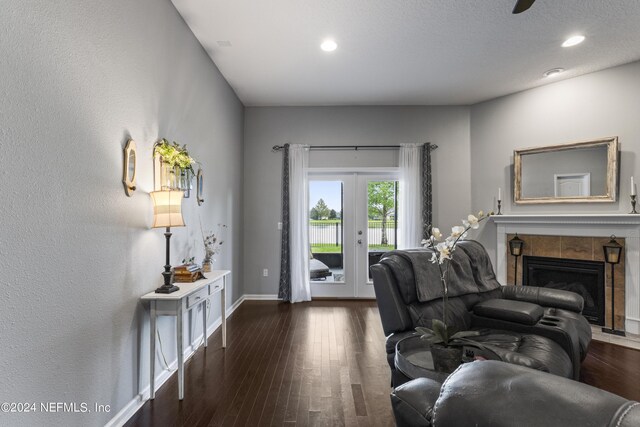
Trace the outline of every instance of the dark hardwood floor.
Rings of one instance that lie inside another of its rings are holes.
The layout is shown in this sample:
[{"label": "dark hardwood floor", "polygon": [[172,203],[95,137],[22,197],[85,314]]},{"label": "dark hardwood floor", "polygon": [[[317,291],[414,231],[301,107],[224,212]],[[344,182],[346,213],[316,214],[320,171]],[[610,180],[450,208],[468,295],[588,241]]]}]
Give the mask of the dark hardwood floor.
[{"label": "dark hardwood floor", "polygon": [[375,301],[317,301],[301,304],[246,301],[234,312],[227,324],[227,350],[220,349],[220,332],[216,331],[210,338],[206,352],[202,347],[187,363],[185,369],[185,398],[181,404],[177,399],[177,375],[173,375],[158,392],[154,401],[148,401],[126,425],[185,426],[232,425],[244,426],[271,425],[358,425],[377,426],[394,425],[388,396],[390,376],[384,349],[384,338]]},{"label": "dark hardwood floor", "polygon": [[640,350],[631,349],[613,344],[596,341],[591,341],[589,352],[582,365],[580,381],[633,400],[640,401]]},{"label": "dark hardwood floor", "polygon": [[[228,320],[228,346],[225,351],[220,348],[220,330],[210,336],[208,349],[200,348],[185,366],[185,399],[180,403],[177,398],[177,375],[173,375],[158,392],[154,401],[149,401],[128,421],[127,426],[185,426],[332,425],[394,426],[389,397],[390,372],[385,358],[384,339],[376,304],[372,301],[317,301],[301,304],[247,301],[236,310]],[[589,355],[583,364],[582,377],[584,382],[635,400],[640,400],[640,352],[606,343],[593,342]]]}]

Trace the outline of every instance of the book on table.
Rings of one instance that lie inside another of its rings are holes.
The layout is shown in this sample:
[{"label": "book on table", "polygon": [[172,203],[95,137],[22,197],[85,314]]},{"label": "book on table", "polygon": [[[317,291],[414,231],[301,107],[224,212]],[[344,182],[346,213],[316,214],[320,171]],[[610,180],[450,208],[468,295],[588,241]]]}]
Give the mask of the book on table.
[{"label": "book on table", "polygon": [[174,282],[183,283],[190,283],[205,277],[203,274],[202,270],[199,268],[192,271],[186,269],[182,269],[174,270]]},{"label": "book on table", "polygon": [[197,264],[185,264],[178,266],[174,267],[174,272],[177,274],[186,274],[188,271],[189,273],[201,270],[201,266]]}]

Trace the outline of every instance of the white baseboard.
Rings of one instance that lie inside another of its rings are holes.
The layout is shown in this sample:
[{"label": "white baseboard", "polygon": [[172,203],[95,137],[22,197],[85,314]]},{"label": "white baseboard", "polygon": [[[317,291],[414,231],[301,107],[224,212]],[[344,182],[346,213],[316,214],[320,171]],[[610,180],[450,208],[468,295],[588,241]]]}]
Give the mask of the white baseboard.
[{"label": "white baseboard", "polygon": [[[130,401],[110,420],[105,425],[105,427],[119,427],[124,425],[144,404],[150,397],[150,385],[147,385],[141,392]],[[160,373],[156,376],[155,383],[156,392],[166,382],[177,369],[177,359],[169,364],[169,369],[162,369]],[[202,333],[193,339],[193,344],[186,347],[183,354],[185,362],[193,355],[201,343],[202,337]],[[243,295],[230,306],[226,311],[227,319],[247,298]],[[220,316],[216,321],[211,324],[207,329],[207,337],[211,336],[222,324],[222,320]]]},{"label": "white baseboard", "polygon": [[[105,427],[116,427],[123,426],[144,404],[146,399],[142,401],[141,395],[138,395],[128,403],[110,420],[105,424]],[[163,382],[168,378],[169,378],[170,374],[168,372]]]},{"label": "white baseboard", "polygon": [[[150,397],[150,387],[148,384],[142,391],[141,393],[136,396],[119,411],[109,422],[105,424],[105,427],[119,427],[124,425],[144,404]],[[156,376],[155,383],[156,391],[170,378],[177,368],[177,359],[169,365],[169,369],[162,369],[160,373]]]},{"label": "white baseboard", "polygon": [[282,299],[278,298],[277,294],[246,294],[244,295],[243,296],[244,300],[266,300],[271,301],[280,300]]}]

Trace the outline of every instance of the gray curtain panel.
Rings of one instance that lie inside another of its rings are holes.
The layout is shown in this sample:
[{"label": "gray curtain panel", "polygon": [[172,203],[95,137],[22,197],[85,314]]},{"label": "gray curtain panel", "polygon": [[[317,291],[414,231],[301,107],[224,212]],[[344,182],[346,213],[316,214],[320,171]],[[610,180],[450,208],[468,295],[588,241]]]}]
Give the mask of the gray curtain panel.
[{"label": "gray curtain panel", "polygon": [[430,143],[426,143],[423,145],[422,168],[422,199],[423,203],[422,210],[423,234],[423,239],[429,238],[430,233],[430,229],[433,222],[432,182],[431,153],[433,148]]},{"label": "gray curtain panel", "polygon": [[290,259],[290,225],[289,194],[289,144],[285,144],[283,150],[283,158],[282,197],[282,219],[281,242],[281,255],[280,276],[278,297],[284,301],[289,302],[291,299],[291,282]]}]

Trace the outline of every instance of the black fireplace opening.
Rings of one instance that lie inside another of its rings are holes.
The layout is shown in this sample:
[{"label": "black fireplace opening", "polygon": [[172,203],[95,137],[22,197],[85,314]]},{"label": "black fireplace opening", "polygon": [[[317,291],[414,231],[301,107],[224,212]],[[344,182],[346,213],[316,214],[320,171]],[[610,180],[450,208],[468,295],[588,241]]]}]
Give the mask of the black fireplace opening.
[{"label": "black fireplace opening", "polygon": [[591,324],[604,326],[605,286],[605,262],[558,258],[527,256],[523,256],[523,285],[544,287],[575,292],[583,297],[584,301],[583,314]]}]

